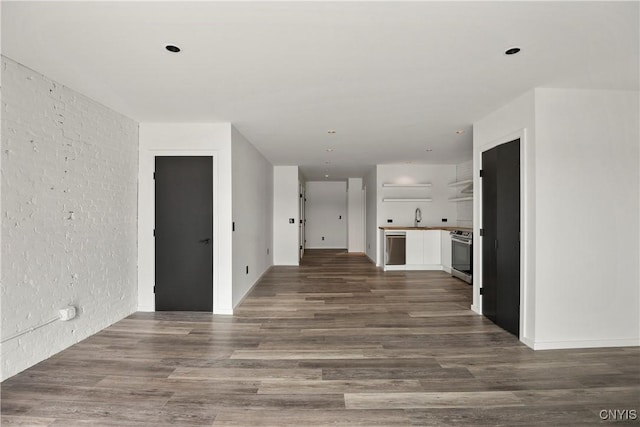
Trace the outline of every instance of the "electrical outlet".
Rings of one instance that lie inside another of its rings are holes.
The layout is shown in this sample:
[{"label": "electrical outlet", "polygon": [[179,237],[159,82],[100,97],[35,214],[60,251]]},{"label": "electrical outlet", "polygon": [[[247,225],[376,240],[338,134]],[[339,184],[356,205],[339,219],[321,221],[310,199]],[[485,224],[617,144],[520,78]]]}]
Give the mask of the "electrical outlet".
[{"label": "electrical outlet", "polygon": [[446,222],[449,220],[446,218],[442,218],[442,222]]},{"label": "electrical outlet", "polygon": [[249,272],[249,267],[247,264],[246,269],[246,274],[250,273]]},{"label": "electrical outlet", "polygon": [[73,306],[68,306],[59,310],[59,316],[60,320],[65,321],[71,320],[72,319],[76,317],[76,308]]},{"label": "electrical outlet", "polygon": [[387,223],[393,223],[393,219],[387,219]]},{"label": "electrical outlet", "polygon": [[325,238],[323,235],[321,239],[322,239],[323,242],[325,239]]},{"label": "electrical outlet", "polygon": [[267,255],[269,255],[270,251],[270,250],[268,247],[266,250]]}]

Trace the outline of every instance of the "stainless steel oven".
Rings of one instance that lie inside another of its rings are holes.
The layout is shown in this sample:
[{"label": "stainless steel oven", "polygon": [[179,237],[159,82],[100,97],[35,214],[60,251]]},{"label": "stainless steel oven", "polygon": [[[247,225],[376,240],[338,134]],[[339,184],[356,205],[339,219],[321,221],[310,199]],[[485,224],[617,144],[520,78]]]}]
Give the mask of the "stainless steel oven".
[{"label": "stainless steel oven", "polygon": [[473,257],[472,245],[473,243],[472,233],[468,231],[455,230],[457,231],[450,231],[452,247],[452,275],[470,284],[472,283]]}]

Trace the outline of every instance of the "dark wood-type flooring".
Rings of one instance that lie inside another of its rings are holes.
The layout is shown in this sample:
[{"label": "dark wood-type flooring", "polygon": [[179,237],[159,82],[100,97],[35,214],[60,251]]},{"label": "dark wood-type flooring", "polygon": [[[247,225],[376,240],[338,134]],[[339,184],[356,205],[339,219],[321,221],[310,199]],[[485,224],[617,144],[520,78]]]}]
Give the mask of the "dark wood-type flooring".
[{"label": "dark wood-type flooring", "polygon": [[469,311],[472,287],[442,272],[382,272],[360,256],[352,256],[336,251],[308,251],[301,268],[275,267],[269,271],[232,316],[180,312],[137,313],[2,383],[2,425],[57,426],[330,426],[559,425],[612,424],[599,418],[601,409],[640,410],[640,348],[587,349],[534,352],[484,318]]}]

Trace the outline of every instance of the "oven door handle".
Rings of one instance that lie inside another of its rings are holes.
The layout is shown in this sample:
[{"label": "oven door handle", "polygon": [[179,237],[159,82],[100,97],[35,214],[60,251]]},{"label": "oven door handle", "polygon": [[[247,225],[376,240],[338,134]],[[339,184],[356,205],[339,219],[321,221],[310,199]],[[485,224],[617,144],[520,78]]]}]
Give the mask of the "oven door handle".
[{"label": "oven door handle", "polygon": [[472,242],[471,240],[461,240],[453,238],[452,237],[452,242],[455,242],[467,245],[471,246]]}]

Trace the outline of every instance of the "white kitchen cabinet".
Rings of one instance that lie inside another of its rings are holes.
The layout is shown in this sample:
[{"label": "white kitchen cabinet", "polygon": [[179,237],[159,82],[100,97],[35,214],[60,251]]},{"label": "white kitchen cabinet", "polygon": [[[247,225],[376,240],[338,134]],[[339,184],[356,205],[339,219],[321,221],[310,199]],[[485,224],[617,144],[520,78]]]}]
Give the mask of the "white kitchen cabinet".
[{"label": "white kitchen cabinet", "polygon": [[441,230],[428,230],[423,232],[423,242],[424,246],[423,255],[423,265],[441,265]]},{"label": "white kitchen cabinet", "polygon": [[452,253],[451,242],[451,236],[449,231],[444,231],[444,229],[441,233],[441,247],[442,261],[442,265],[445,271],[450,272],[451,268],[451,261],[452,263],[451,257]]},{"label": "white kitchen cabinet", "polygon": [[424,239],[423,235],[424,231],[420,230],[406,230],[406,265],[422,265],[424,256]]},{"label": "white kitchen cabinet", "polygon": [[406,266],[432,266],[441,264],[441,230],[407,230],[406,235]]}]

